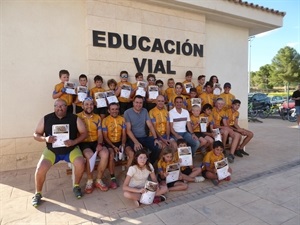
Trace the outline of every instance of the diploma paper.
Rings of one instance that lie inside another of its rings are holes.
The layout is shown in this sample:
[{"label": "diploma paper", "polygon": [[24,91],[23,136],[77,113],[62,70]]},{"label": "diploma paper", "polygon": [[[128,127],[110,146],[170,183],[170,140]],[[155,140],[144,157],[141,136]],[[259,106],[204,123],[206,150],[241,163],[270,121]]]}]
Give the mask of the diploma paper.
[{"label": "diploma paper", "polygon": [[78,86],[77,89],[78,100],[81,102],[83,102],[87,96],[88,91],[87,87],[83,86]]},{"label": "diploma paper", "polygon": [[60,124],[56,125],[52,125],[52,135],[56,137],[56,140],[53,144],[52,142],[52,147],[55,148],[62,147],[66,147],[64,141],[69,140],[69,124]]},{"label": "diploma paper", "polygon": [[170,183],[178,180],[179,179],[180,171],[180,167],[178,163],[173,163],[175,164],[171,164],[167,166],[166,172],[168,172],[168,174],[166,178],[166,183]]},{"label": "diploma paper", "polygon": [[225,159],[215,162],[214,162],[216,170],[217,170],[218,179],[221,180],[222,180],[231,175],[228,171],[229,167],[228,165],[228,161],[227,158],[223,158]]},{"label": "diploma paper", "polygon": [[100,108],[107,107],[106,96],[105,92],[97,92],[96,94],[95,92],[95,97],[97,105],[97,108]]},{"label": "diploma paper", "polygon": [[131,87],[128,85],[122,85],[121,90],[120,98],[121,97],[129,99],[130,97],[131,91]]},{"label": "diploma paper", "polygon": [[181,158],[180,166],[192,166],[193,164],[192,154],[191,147],[189,146],[187,147],[182,147],[178,148],[178,154],[180,160]]},{"label": "diploma paper", "polygon": [[66,93],[69,94],[76,95],[75,87],[75,83],[70,82],[66,82],[65,81],[64,86],[66,89]]},{"label": "diploma paper", "polygon": [[89,160],[90,170],[91,173],[94,169],[94,167],[96,162],[97,154],[97,150]]}]

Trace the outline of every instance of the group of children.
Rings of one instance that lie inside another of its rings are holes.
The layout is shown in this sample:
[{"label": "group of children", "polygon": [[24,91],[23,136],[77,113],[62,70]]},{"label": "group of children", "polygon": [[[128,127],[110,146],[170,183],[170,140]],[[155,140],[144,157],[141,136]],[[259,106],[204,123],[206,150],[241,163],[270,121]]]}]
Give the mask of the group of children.
[{"label": "group of children", "polygon": [[[127,71],[120,71],[120,82],[113,79],[107,81],[108,90],[113,91],[118,100],[121,115],[132,106],[132,99],[140,87],[139,82],[147,83],[146,87],[143,87],[146,94],[144,100],[144,107],[149,111],[156,106],[156,99],[151,99],[147,87],[148,86],[158,86],[158,94],[164,96],[166,108],[169,110],[174,107],[174,100],[178,95],[183,98],[184,106],[191,114],[191,123],[193,127],[193,131],[198,138],[201,144],[201,151],[204,155],[203,163],[198,166],[188,166],[180,168],[180,178],[176,181],[166,184],[166,169],[169,164],[180,162],[176,148],[168,146],[162,149],[161,156],[157,164],[157,176],[156,178],[154,167],[149,163],[147,150],[140,150],[136,152],[131,166],[128,169],[127,175],[123,184],[124,196],[135,201],[138,206],[141,195],[146,191],[144,185],[149,176],[154,181],[160,183],[154,202],[166,200],[164,195],[167,191],[186,190],[188,187],[187,182],[202,182],[205,178],[212,180],[214,185],[218,185],[220,181],[217,176],[214,162],[224,158],[224,146],[228,141],[228,137],[232,138],[228,161],[233,163],[234,155],[241,157],[244,155],[249,155],[244,149],[245,145],[250,141],[253,136],[252,132],[242,128],[238,124],[240,101],[236,99],[234,95],[230,93],[231,83],[224,83],[224,92],[219,84],[217,76],[212,76],[208,82],[205,82],[205,75],[198,76],[198,87],[192,81],[192,71],[186,71],[185,81],[181,82],[175,82],[173,78],[169,78],[167,82],[168,88],[163,90],[164,81],[160,80],[156,80],[155,74],[148,74],[146,82],[144,80],[143,73],[136,73],[135,77],[136,83],[132,84],[128,81],[129,75]],[[69,81],[69,72],[66,70],[61,70],[59,74],[61,82],[55,86],[53,94],[53,99],[60,98],[65,100],[68,106],[68,112],[73,114],[73,103],[75,106],[75,112],[78,113],[82,111],[82,101],[78,100],[78,95],[73,95],[66,93],[65,83]],[[99,92],[104,92],[108,91],[102,87],[104,82],[102,76],[96,75],[94,78],[94,87],[88,90],[86,94],[94,99],[94,113],[99,114],[103,120],[107,115],[107,107],[97,107],[95,94]],[[80,86],[87,87],[88,80],[86,75],[82,74],[78,77]],[[122,86],[130,86],[130,95],[127,99],[121,95]],[[215,141],[216,134],[213,130],[219,128],[222,137],[221,141]],[[205,131],[201,130],[200,121],[202,117],[207,118]],[[184,147],[188,144],[182,139],[177,139],[177,147]],[[194,104],[194,99],[198,99],[198,104]],[[225,179],[230,181],[230,175]]]}]

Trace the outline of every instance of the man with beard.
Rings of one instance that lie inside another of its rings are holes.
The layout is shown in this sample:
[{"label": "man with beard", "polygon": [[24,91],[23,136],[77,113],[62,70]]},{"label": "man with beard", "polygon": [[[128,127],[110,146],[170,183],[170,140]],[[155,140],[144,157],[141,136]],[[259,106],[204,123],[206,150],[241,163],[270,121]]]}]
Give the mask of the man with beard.
[{"label": "man with beard", "polygon": [[79,185],[84,171],[84,159],[80,150],[77,145],[87,137],[87,131],[83,122],[75,115],[67,112],[67,105],[65,101],[61,99],[57,99],[54,104],[54,112],[46,115],[39,122],[34,134],[34,139],[40,142],[46,142],[46,147],[38,163],[35,174],[35,185],[36,191],[34,196],[32,199],[32,206],[37,207],[41,202],[42,194],[41,194],[46,175],[51,166],[62,160],[73,163],[75,170],[75,179],[73,191],[77,199],[82,197],[81,189]]},{"label": "man with beard", "polygon": [[[109,154],[108,149],[104,145],[103,135],[102,132],[101,119],[99,115],[93,113],[94,105],[93,98],[89,97],[84,100],[82,104],[83,112],[79,113],[78,117],[82,119],[86,126],[88,131],[88,137],[79,145],[82,152],[84,156],[87,160],[86,166],[87,180],[85,191],[88,194],[93,192],[94,185],[98,188],[102,191],[107,191],[108,189],[107,185],[102,181],[103,174],[107,166]],[[97,178],[95,184],[94,184],[93,179],[93,175],[90,170],[89,160],[97,150],[97,155],[101,158],[97,168]]]}]

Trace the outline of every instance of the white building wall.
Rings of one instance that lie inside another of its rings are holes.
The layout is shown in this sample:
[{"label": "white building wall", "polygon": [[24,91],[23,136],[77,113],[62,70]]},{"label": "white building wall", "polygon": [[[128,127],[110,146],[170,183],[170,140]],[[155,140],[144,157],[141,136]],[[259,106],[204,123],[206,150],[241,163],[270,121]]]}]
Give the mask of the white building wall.
[{"label": "white building wall", "polygon": [[[151,59],[155,62],[159,59],[165,63],[170,60],[172,70],[176,70],[176,75],[157,73],[156,77],[165,81],[171,76],[177,81],[183,81],[186,70],[191,70],[194,74],[194,82],[197,83],[197,77],[201,74],[206,74],[208,80],[213,73],[219,76],[221,85],[228,81],[232,83],[232,92],[242,101],[241,118],[242,125],[246,125],[247,77],[247,45],[248,29],[227,23],[213,21],[205,16],[205,7],[187,5],[181,6],[174,1],[163,2],[151,0],[106,0],[44,1],[15,1],[1,0],[1,44],[0,133],[0,171],[31,167],[35,166],[45,144],[34,141],[32,135],[39,119],[53,110],[53,103],[52,94],[55,84],[60,82],[58,75],[59,70],[68,69],[71,75],[70,80],[76,82],[81,73],[87,74],[89,81],[89,87],[93,87],[93,77],[97,74],[102,75],[105,82],[112,77],[119,81],[118,73],[122,70],[127,70],[130,75],[130,81],[134,82],[134,76],[137,71],[133,61],[133,57]],[[144,52],[137,49],[132,51],[127,50],[122,47],[117,49],[103,48],[92,46],[92,30],[96,30],[124,34],[149,37],[153,43],[154,39],[158,38],[163,42],[168,39],[175,41],[194,43],[204,45],[204,58],[154,52]],[[222,2],[227,15],[230,10],[235,11],[240,6],[220,0],[209,3],[209,11],[210,17],[215,4]],[[147,69],[143,75],[149,75]],[[230,17],[226,15],[228,23]]]}]

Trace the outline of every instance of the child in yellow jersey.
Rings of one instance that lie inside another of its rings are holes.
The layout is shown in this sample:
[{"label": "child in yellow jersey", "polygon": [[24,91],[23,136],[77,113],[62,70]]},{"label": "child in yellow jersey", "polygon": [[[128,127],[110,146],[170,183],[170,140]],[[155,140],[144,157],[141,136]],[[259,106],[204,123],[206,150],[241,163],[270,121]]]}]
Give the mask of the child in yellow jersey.
[{"label": "child in yellow jersey", "polygon": [[175,90],[174,85],[175,87],[175,82],[173,78],[169,78],[167,82],[168,87],[165,91],[164,98],[165,96],[165,102],[167,106],[168,111],[169,109],[169,104],[168,106],[169,101],[174,94],[175,96]]},{"label": "child in yellow jersey", "polygon": [[200,142],[200,146],[201,152],[205,153],[207,149],[209,152],[212,148],[213,139],[208,135],[204,134],[206,133],[201,132],[200,123],[200,113],[201,109],[200,106],[196,105],[195,104],[192,108],[192,113],[191,117],[190,117],[193,130],[193,131],[198,138]]},{"label": "child in yellow jersey", "polygon": [[65,101],[67,105],[67,113],[73,113],[73,97],[71,94],[67,94],[66,92],[66,88],[64,88],[64,84],[69,81],[69,77],[70,75],[68,71],[66,70],[60,70],[59,73],[59,77],[61,81],[59,84],[55,85],[54,90],[52,95],[53,99],[57,99],[57,98],[61,99]]},{"label": "child in yellow jersey", "polygon": [[[203,170],[202,174],[204,178],[209,179],[211,180],[214,185],[218,185],[220,181],[216,173],[216,169],[214,163],[223,159],[224,159],[224,153],[223,155],[224,146],[222,142],[220,141],[215,141],[213,144],[213,150],[206,154],[203,160]],[[228,172],[232,174],[232,169],[230,168],[229,167]],[[224,180],[228,181],[230,180],[230,176],[224,179]]]},{"label": "child in yellow jersey", "polygon": [[234,95],[230,93],[231,88],[231,84],[227,82],[227,83],[224,84],[224,92],[219,95],[219,98],[222,98],[224,101],[225,102],[224,109],[225,110],[231,109],[232,102],[235,98],[235,96]]},{"label": "child in yellow jersey", "polygon": [[205,84],[205,77],[207,76],[203,75],[199,75],[201,76],[198,76],[198,86],[196,88],[198,96],[200,96],[205,90],[204,86]]},{"label": "child in yellow jersey", "polygon": [[196,88],[191,88],[190,91],[190,97],[191,98],[187,99],[187,110],[191,113],[192,108],[192,104],[191,99],[193,98],[197,98],[197,92]]},{"label": "child in yellow jersey", "polygon": [[[165,185],[166,183],[166,177],[168,176],[168,172],[166,170],[168,165],[175,163],[178,163],[178,160],[174,160],[172,148],[167,147],[162,150],[160,161],[159,159],[157,166],[158,168],[158,174],[161,185]],[[188,185],[184,183],[181,177],[181,175],[179,175],[179,180],[169,183],[167,183],[167,188],[168,186],[169,191],[179,191],[186,190],[188,187]]]},{"label": "child in yellow jersey", "polygon": [[[151,98],[150,99],[149,92],[147,89],[146,96],[146,108],[148,112],[156,106],[156,102],[155,104],[156,99]],[[150,74],[147,76],[148,86],[148,87],[151,86],[157,86],[156,83],[156,78],[154,74]],[[158,94],[159,96],[159,93]]]},{"label": "child in yellow jersey", "polygon": [[106,116],[107,112],[107,107],[105,107],[97,108],[97,102],[95,96],[96,93],[101,92],[105,92],[105,89],[102,88],[103,83],[103,79],[100,75],[96,75],[94,78],[95,88],[94,86],[91,90],[90,88],[90,96],[93,98],[95,107],[94,108],[94,113],[100,115],[101,119],[102,119]]},{"label": "child in yellow jersey", "polygon": [[239,114],[238,110],[240,107],[241,102],[237,99],[233,100],[231,108],[227,110],[228,121],[228,125],[236,132],[240,133],[241,135],[245,137],[243,140],[240,140],[240,143],[236,151],[235,150],[235,154],[249,155],[244,149],[244,148],[249,142],[253,137],[254,134],[251,131],[240,127],[238,123]]},{"label": "child in yellow jersey", "polygon": [[204,85],[205,91],[206,92],[204,92],[199,96],[201,99],[201,104],[202,106],[208,103],[209,104],[213,106],[214,104],[214,99],[215,97],[213,93],[213,84],[210,82],[206,82],[205,87]]},{"label": "child in yellow jersey", "polygon": [[[82,100],[81,102],[78,98],[78,95],[76,95],[76,98],[74,102],[75,104],[75,110],[76,114],[81,112],[83,111],[82,104]],[[79,82],[80,86],[86,87],[87,88],[87,76],[85,74],[81,74],[79,77]],[[89,93],[87,89],[86,98],[88,95],[89,97]]]},{"label": "child in yellow jersey", "polygon": [[211,137],[213,139],[215,138],[215,134],[212,131],[214,124],[214,120],[212,115],[212,111],[213,107],[209,104],[205,104],[202,108],[202,114],[201,112],[200,117],[206,117],[208,118],[207,123],[206,132],[204,132],[205,135]]},{"label": "child in yellow jersey", "polygon": [[[181,167],[181,171],[183,180],[189,182],[194,182],[198,183],[204,181],[205,179],[205,178],[201,176],[202,171],[201,167],[187,166],[183,166],[185,167]],[[187,147],[187,142],[183,139],[179,139],[178,138],[177,143],[178,148],[183,147]],[[178,153],[176,153],[176,155],[175,159],[178,160]]]},{"label": "child in yellow jersey", "polygon": [[182,94],[183,88],[183,84],[179,82],[178,81],[175,85],[175,93],[169,100],[169,110],[173,109],[174,107],[174,101],[177,96],[181,96],[183,99],[183,106],[182,108],[186,109],[187,105],[186,97]]},{"label": "child in yellow jersey", "polygon": [[131,165],[134,155],[132,148],[126,143],[127,139],[126,132],[125,119],[121,116],[119,116],[119,105],[116,103],[111,103],[108,108],[109,116],[105,117],[102,122],[102,126],[103,136],[107,147],[110,153],[109,160],[109,165],[108,165],[111,178],[110,188],[115,189],[118,187],[115,175],[115,163],[114,158],[116,153],[118,157],[120,153],[127,155],[127,169]]},{"label": "child in yellow jersey", "polygon": [[[128,81],[129,76],[127,71],[121,71],[120,74],[120,83],[119,81],[117,85],[116,96],[118,97],[120,108],[120,115],[123,115],[126,110],[132,107],[132,98],[134,93],[132,89],[132,84],[129,82]],[[130,87],[130,91],[131,93],[129,98],[122,97],[121,94],[122,86],[123,86],[126,85]]]},{"label": "child in yellow jersey", "polygon": [[192,78],[193,74],[190,70],[186,72],[185,77],[185,81],[182,82],[183,86],[183,91],[182,93],[187,99],[190,98],[190,88],[194,88],[195,86],[196,85],[192,82]]}]

